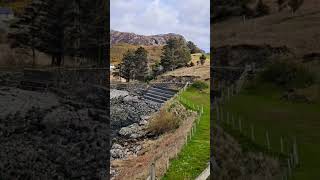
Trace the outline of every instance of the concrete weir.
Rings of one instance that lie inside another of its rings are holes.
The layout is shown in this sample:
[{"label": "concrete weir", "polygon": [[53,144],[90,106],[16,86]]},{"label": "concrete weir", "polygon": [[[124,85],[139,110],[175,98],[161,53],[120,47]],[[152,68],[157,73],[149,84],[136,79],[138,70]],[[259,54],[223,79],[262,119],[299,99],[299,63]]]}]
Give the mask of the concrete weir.
[{"label": "concrete weir", "polygon": [[147,89],[147,91],[144,95],[144,97],[145,99],[153,101],[159,103],[163,103],[172,98],[178,91],[176,90],[171,89],[157,86],[151,86],[151,87]]}]

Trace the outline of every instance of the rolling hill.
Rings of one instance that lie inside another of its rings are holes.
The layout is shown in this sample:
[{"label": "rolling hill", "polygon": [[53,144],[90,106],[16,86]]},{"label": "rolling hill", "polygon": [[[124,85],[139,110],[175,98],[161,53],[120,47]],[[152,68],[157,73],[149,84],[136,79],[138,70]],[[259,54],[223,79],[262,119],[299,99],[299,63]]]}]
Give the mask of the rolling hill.
[{"label": "rolling hill", "polygon": [[[125,53],[129,50],[135,50],[141,46],[138,45],[133,45],[126,43],[120,43],[112,46],[110,50],[110,63],[113,64],[119,64],[121,61],[124,53]],[[160,58],[162,51],[163,46],[142,46],[144,48],[148,51],[148,54],[151,65],[152,64],[156,62],[160,61]]]},{"label": "rolling hill", "polygon": [[111,45],[110,54],[110,63],[113,64],[118,64],[122,61],[123,54],[129,50],[134,50],[140,47],[140,46],[146,49],[148,52],[150,63],[151,64],[153,64],[160,61],[160,57],[162,52],[162,49],[166,43],[168,39],[173,38],[179,38],[183,40],[183,41],[187,43],[187,42],[183,35],[171,33],[166,34],[152,35],[148,36],[144,35],[140,35],[133,33],[116,31],[111,29],[110,34],[110,41]]}]

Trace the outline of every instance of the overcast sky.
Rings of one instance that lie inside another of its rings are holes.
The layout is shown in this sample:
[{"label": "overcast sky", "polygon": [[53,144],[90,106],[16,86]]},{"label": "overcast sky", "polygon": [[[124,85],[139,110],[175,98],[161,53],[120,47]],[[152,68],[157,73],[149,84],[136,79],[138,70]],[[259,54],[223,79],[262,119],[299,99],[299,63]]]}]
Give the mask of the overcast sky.
[{"label": "overcast sky", "polygon": [[126,32],[132,32],[137,34],[148,35],[171,33],[175,33],[183,35],[188,41],[192,41],[199,47],[207,52],[210,50],[210,0],[111,0],[111,17],[110,21],[111,25],[111,29]]}]

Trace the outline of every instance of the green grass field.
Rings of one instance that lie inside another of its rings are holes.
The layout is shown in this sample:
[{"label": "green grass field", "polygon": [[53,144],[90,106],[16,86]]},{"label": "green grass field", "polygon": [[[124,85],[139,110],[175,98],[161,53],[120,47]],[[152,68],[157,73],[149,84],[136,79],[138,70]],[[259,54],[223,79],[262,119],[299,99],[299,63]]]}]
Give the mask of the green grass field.
[{"label": "green grass field", "polygon": [[209,161],[210,155],[210,96],[209,89],[207,89],[203,92],[200,92],[192,88],[188,88],[186,91],[181,94],[181,96],[196,105],[203,105],[204,111],[199,124],[197,128],[196,132],[192,138],[188,143],[182,150],[178,155],[178,157],[170,162],[170,166],[166,174],[162,179],[168,180],[191,179],[195,179],[207,166]]},{"label": "green grass field", "polygon": [[[250,137],[251,130],[250,125],[252,124],[255,126],[256,142],[261,145],[266,145],[266,131],[270,133],[270,138],[272,151],[280,152],[280,138],[282,135],[285,139],[285,144],[290,144],[290,140],[294,137],[297,137],[300,161],[300,165],[294,172],[294,180],[309,180],[318,179],[320,176],[320,154],[320,106],[319,102],[314,104],[300,103],[294,103],[286,102],[280,99],[281,95],[281,90],[271,85],[263,85],[256,89],[248,91],[244,91],[238,95],[231,98],[231,100],[224,106],[224,110],[231,112],[236,116],[241,117],[244,131],[244,135]],[[288,147],[284,149],[287,151]]]}]

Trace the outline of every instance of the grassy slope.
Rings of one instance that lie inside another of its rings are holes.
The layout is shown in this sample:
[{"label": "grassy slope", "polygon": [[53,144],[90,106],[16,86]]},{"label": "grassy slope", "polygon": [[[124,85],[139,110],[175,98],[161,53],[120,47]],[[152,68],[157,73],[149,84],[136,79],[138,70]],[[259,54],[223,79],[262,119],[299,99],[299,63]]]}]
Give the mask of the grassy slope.
[{"label": "grassy slope", "polygon": [[246,134],[249,136],[250,132],[250,125],[251,123],[255,125],[256,137],[259,144],[265,144],[265,131],[268,130],[271,135],[271,147],[279,152],[280,150],[280,146],[279,137],[281,136],[292,137],[296,135],[298,142],[301,165],[295,172],[294,179],[298,180],[317,179],[319,175],[320,164],[319,166],[320,157],[318,153],[320,150],[320,145],[319,141],[320,135],[320,104],[304,104],[290,103],[279,100],[280,94],[276,87],[268,86],[264,86],[250,92],[243,92],[238,96],[232,98],[230,103],[226,104],[226,110],[233,112],[241,116],[244,122]]},{"label": "grassy slope", "polygon": [[186,179],[193,179],[199,175],[206,167],[209,161],[210,153],[210,95],[208,90],[202,93],[199,92],[190,88],[182,94],[182,98],[183,97],[196,105],[204,105],[204,113],[201,119],[200,123],[197,128],[197,130],[191,141],[186,145],[175,160],[171,161],[170,167],[168,171],[163,179],[173,180]]},{"label": "grassy slope", "polygon": [[218,46],[242,44],[255,44],[259,45],[264,44],[268,44],[272,46],[287,46],[290,48],[299,56],[307,53],[320,51],[319,38],[318,32],[320,31],[320,25],[318,20],[320,17],[320,0],[305,0],[304,4],[293,17],[288,9],[281,12],[275,12],[271,15],[253,19],[248,19],[245,24],[244,24],[240,16],[238,19],[232,19],[216,24],[212,24],[212,42],[214,42],[213,46],[218,47]]},{"label": "grassy slope", "polygon": [[[120,43],[120,44],[113,45],[110,50],[110,60],[111,64],[118,64],[120,63],[124,53],[125,53],[129,50],[135,50],[140,46],[132,45],[124,43]],[[156,61],[160,61],[160,54],[161,56],[163,46],[142,46],[143,47],[147,50],[149,54],[149,58],[151,61],[151,63],[155,63]]]}]

